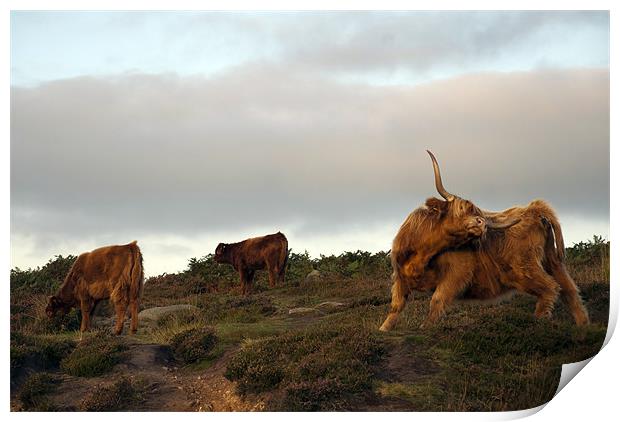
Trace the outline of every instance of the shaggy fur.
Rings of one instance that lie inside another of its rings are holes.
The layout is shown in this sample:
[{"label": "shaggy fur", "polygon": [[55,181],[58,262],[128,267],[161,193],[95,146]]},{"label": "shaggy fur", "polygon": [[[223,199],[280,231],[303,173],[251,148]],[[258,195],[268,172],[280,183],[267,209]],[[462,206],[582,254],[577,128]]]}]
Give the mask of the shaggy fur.
[{"label": "shaggy fur", "polygon": [[267,269],[269,276],[269,284],[272,288],[279,284],[284,284],[286,266],[288,259],[288,241],[284,234],[277,232],[277,233],[245,240],[241,242],[228,244],[220,243],[217,247],[215,253],[214,260],[219,263],[231,264],[238,273],[240,277],[242,294],[246,295],[250,293],[255,271],[260,270]]},{"label": "shaggy fur", "polygon": [[131,314],[131,334],[137,332],[139,303],[144,281],[142,255],[136,240],[128,244],[103,247],[80,255],[73,265],[56,295],[50,297],[46,311],[47,315],[51,318],[58,312],[67,313],[71,308],[79,306],[81,310],[81,332],[87,331],[90,327],[90,317],[97,303],[104,299],[109,299],[114,306],[116,313],[115,334],[121,334],[128,306]]},{"label": "shaggy fur", "polygon": [[[471,207],[466,215],[481,215],[486,220],[510,220],[518,223],[501,230],[485,230],[478,236],[451,236],[444,226],[455,224],[453,220],[444,220],[439,213],[428,208],[415,210],[405,222],[394,240],[392,251],[393,281],[391,311],[380,329],[386,331],[392,329],[412,290],[433,291],[429,314],[423,325],[433,324],[444,314],[447,307],[457,298],[489,301],[501,297],[514,290],[532,294],[538,298],[535,313],[536,317],[550,317],[559,293],[569,307],[577,325],[589,323],[587,312],[579,296],[578,288],[567,272],[564,263],[564,243],[559,222],[552,208],[542,200],[537,200],[524,207],[514,207],[501,212],[487,212]],[[464,229],[468,224],[462,223]]]}]

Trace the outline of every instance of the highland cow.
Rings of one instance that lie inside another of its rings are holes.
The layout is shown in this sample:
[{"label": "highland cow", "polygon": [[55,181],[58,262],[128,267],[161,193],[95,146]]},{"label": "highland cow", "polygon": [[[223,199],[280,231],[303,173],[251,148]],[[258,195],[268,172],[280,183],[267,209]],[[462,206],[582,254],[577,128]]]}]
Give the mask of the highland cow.
[{"label": "highland cow", "polygon": [[81,333],[90,329],[90,319],[96,306],[101,300],[110,299],[115,308],[116,316],[115,334],[121,335],[127,308],[131,311],[131,324],[130,328],[132,335],[137,331],[139,303],[144,281],[142,255],[136,240],[128,244],[102,247],[82,254],[77,258],[55,296],[50,296],[46,311],[47,316],[51,318],[58,312],[67,313],[74,307],[79,306],[81,311]]},{"label": "highland cow", "polygon": [[564,266],[564,243],[560,224],[552,208],[542,200],[536,200],[523,207],[514,207],[501,212],[482,211],[472,203],[447,192],[443,186],[438,164],[433,154],[428,151],[433,163],[436,188],[445,201],[435,198],[428,199],[425,206],[414,210],[403,223],[393,242],[391,257],[393,272],[392,300],[390,312],[380,328],[384,332],[392,329],[413,290],[433,292],[428,316],[422,326],[433,324],[444,314],[448,306],[457,298],[485,300],[497,299],[513,291],[519,291],[531,294],[538,298],[535,311],[537,318],[550,317],[559,293],[569,307],[577,325],[583,325],[589,322],[588,314],[579,296],[579,290]]},{"label": "highland cow", "polygon": [[286,267],[288,259],[288,241],[284,234],[277,232],[277,233],[259,237],[251,238],[240,242],[228,244],[220,243],[215,250],[214,260],[219,263],[224,263],[232,265],[235,270],[238,271],[240,277],[242,294],[246,295],[250,293],[254,276],[256,270],[260,270],[267,269],[269,278],[269,286],[272,288],[279,284],[284,284]]}]

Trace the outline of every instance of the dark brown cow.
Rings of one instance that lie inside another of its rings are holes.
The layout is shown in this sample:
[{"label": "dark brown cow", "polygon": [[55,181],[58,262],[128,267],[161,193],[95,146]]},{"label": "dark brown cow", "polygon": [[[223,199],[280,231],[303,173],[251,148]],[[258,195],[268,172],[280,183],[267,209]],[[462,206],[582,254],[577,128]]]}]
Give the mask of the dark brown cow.
[{"label": "dark brown cow", "polygon": [[51,318],[58,312],[67,313],[71,308],[79,306],[82,314],[81,332],[87,331],[90,327],[90,317],[97,303],[104,299],[110,299],[115,308],[116,314],[116,320],[115,333],[119,336],[122,332],[125,316],[128,306],[131,313],[131,334],[137,332],[139,302],[144,282],[142,256],[136,240],[128,244],[102,247],[80,255],[73,265],[56,295],[50,297],[45,313]]},{"label": "dark brown cow", "polygon": [[429,152],[434,165],[436,188],[445,201],[434,198],[427,200],[426,206],[413,211],[402,225],[393,242],[391,256],[393,271],[392,302],[390,312],[380,329],[386,331],[392,329],[410,294],[414,291],[433,291],[429,314],[423,325],[432,324],[443,315],[447,307],[457,298],[485,300],[495,299],[515,290],[535,295],[538,299],[535,312],[536,317],[550,317],[559,293],[570,309],[577,325],[589,323],[587,312],[579,296],[578,288],[567,272],[564,263],[564,244],[560,224],[552,208],[542,200],[537,200],[524,207],[514,207],[501,212],[490,212],[479,209],[471,203],[447,192],[443,187],[438,165],[433,155]]},{"label": "dark brown cow", "polygon": [[268,269],[269,278],[269,284],[272,288],[279,284],[284,283],[285,273],[288,256],[288,241],[284,234],[277,232],[277,233],[259,237],[251,238],[240,242],[228,244],[220,243],[215,250],[214,260],[219,263],[231,264],[240,276],[242,294],[246,295],[250,293],[253,279],[256,270]]}]

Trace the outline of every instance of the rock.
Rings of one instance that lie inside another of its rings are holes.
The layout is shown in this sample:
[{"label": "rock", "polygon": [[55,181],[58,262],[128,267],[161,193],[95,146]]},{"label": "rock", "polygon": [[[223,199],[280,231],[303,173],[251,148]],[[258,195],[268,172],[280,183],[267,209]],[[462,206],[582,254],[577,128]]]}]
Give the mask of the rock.
[{"label": "rock", "polygon": [[323,310],[330,310],[344,306],[344,304],[339,302],[335,302],[327,301],[316,305],[316,308]]},{"label": "rock", "polygon": [[149,321],[153,322],[157,322],[165,316],[173,313],[189,311],[197,310],[198,308],[192,305],[186,304],[180,304],[176,305],[172,305],[163,307],[155,307],[144,310],[140,312],[138,316],[140,323]]},{"label": "rock", "polygon": [[314,281],[320,279],[322,276],[321,272],[315,269],[316,270],[313,270],[309,273],[306,276],[305,280],[308,281]]},{"label": "rock", "polygon": [[307,315],[320,312],[317,309],[313,308],[299,307],[301,308],[296,308],[290,309],[288,313],[289,315],[300,316]]}]

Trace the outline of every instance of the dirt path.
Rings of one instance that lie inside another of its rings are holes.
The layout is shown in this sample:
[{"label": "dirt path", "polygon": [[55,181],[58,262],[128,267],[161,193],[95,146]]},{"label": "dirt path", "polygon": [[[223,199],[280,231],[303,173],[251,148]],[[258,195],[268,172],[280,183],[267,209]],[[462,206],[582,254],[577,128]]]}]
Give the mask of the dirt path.
[{"label": "dirt path", "polygon": [[224,377],[227,363],[236,350],[229,350],[220,357],[212,366],[205,370],[191,373],[192,374],[182,375],[178,378],[187,391],[191,392],[192,401],[199,411],[259,411],[264,409],[265,405],[264,401],[256,397],[250,397],[242,398],[235,393],[235,385]]},{"label": "dirt path", "polygon": [[[264,402],[256,397],[241,398],[235,392],[234,384],[224,377],[227,362],[234,353],[234,349],[228,350],[207,369],[197,370],[177,367],[167,346],[156,344],[145,344],[128,342],[125,359],[109,373],[99,377],[87,378],[75,377],[58,372],[54,373],[58,382],[52,392],[46,395],[46,399],[57,411],[75,411],[84,410],[84,400],[97,395],[104,389],[117,383],[124,378],[128,378],[138,391],[137,397],[126,407],[134,411],[257,411],[265,409]],[[12,396],[12,410],[21,410],[18,401]]]}]

